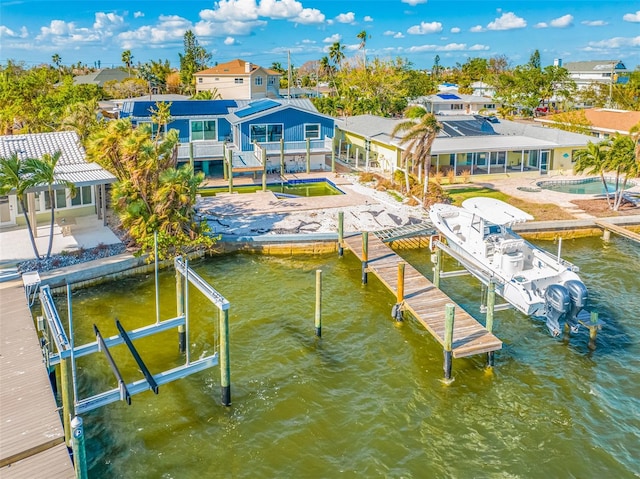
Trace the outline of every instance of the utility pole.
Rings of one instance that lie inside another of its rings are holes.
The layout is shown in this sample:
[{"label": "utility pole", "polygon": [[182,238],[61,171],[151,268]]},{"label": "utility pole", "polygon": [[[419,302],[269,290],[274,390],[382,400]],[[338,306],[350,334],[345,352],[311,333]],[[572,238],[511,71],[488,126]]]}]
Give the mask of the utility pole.
[{"label": "utility pole", "polygon": [[291,80],[292,82],[291,73],[291,68],[290,53],[290,49],[288,52],[288,92],[287,96],[290,101],[291,97],[290,90],[291,88]]}]

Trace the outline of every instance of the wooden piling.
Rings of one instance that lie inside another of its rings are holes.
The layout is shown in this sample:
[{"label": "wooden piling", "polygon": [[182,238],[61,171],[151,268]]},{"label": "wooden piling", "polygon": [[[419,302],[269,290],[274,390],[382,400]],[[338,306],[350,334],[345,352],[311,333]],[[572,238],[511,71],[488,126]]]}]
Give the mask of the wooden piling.
[{"label": "wooden piling", "polygon": [[[495,302],[495,283],[492,281],[490,281],[487,288],[486,322],[485,327],[491,334],[493,331],[494,314]],[[487,354],[487,367],[494,367],[494,352],[490,350]]]},{"label": "wooden piling", "polygon": [[285,159],[284,150],[285,152],[284,144],[284,140],[282,137],[280,140],[280,176],[284,178],[285,172]]},{"label": "wooden piling", "polygon": [[344,213],[345,212],[341,211],[338,214],[338,251],[339,257],[343,257],[344,234]]},{"label": "wooden piling", "polygon": [[229,343],[229,313],[228,309],[221,309],[219,314],[220,344],[220,362],[221,388],[222,404],[225,406],[231,406],[230,381]]},{"label": "wooden piling", "polygon": [[71,372],[71,360],[70,355],[60,360],[60,373],[62,400],[63,425],[65,437],[66,446],[71,446],[71,418],[75,415]]},{"label": "wooden piling", "polygon": [[433,269],[434,276],[433,283],[436,288],[440,289],[440,274],[442,267],[442,250],[438,247],[433,255],[432,253],[432,260],[434,264]]},{"label": "wooden piling", "polygon": [[316,270],[316,290],[315,313],[315,335],[320,338],[321,336],[321,312],[322,290],[322,270]]},{"label": "wooden piling", "polygon": [[368,280],[367,266],[368,264],[368,232],[362,232],[362,245],[363,249],[362,256],[362,284],[367,284]]},{"label": "wooden piling", "polygon": [[446,381],[450,381],[452,373],[452,356],[453,334],[454,327],[455,305],[451,303],[447,303],[445,307],[445,323],[444,346],[444,375]]},{"label": "wooden piling", "polygon": [[308,137],[306,140],[306,174],[310,174],[311,167],[310,144],[310,140]]},{"label": "wooden piling", "polygon": [[82,418],[76,415],[71,422],[71,426],[73,430],[72,441],[73,459],[76,479],[88,479],[88,474],[86,460],[86,453],[84,431]]},{"label": "wooden piling", "polygon": [[233,151],[231,150],[227,150],[228,156],[227,160],[228,164],[228,177],[229,193],[233,193],[233,164],[232,166]]},{"label": "wooden piling", "polygon": [[406,263],[403,261],[398,262],[397,284],[396,304],[394,307],[394,312],[393,316],[396,321],[403,321],[403,316],[402,305],[404,301],[405,281],[405,269]]}]

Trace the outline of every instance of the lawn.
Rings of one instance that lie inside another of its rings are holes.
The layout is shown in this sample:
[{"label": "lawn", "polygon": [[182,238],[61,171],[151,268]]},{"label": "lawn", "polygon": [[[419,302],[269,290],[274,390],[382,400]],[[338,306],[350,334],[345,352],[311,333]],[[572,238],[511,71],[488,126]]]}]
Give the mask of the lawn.
[{"label": "lawn", "polygon": [[534,216],[536,221],[575,219],[575,217],[558,206],[554,204],[547,204],[528,202],[493,189],[484,187],[462,187],[458,188],[447,189],[446,191],[454,205],[460,205],[465,200],[472,197],[479,196],[489,197],[498,199],[510,204]]}]

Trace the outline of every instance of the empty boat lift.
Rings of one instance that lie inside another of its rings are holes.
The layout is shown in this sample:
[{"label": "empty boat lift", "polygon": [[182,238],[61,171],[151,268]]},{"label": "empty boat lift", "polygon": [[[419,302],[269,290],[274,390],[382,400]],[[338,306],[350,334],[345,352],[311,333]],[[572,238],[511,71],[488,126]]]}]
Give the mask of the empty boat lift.
[{"label": "empty boat lift", "polygon": [[[93,325],[96,341],[79,346],[74,346],[71,286],[67,284],[68,312],[68,335],[57,312],[49,286],[41,286],[39,296],[44,316],[38,320],[38,325],[43,334],[41,343],[45,361],[51,372],[59,364],[60,369],[63,425],[67,444],[73,447],[77,477],[86,477],[83,429],[80,415],[119,400],[125,401],[130,404],[133,395],[150,390],[158,395],[159,386],[221,364],[221,403],[230,407],[229,326],[229,302],[211,286],[178,257],[174,262],[176,273],[176,299],[178,316],[161,322],[158,317],[154,323],[128,332],[119,320],[115,319],[119,334],[107,338],[103,337],[97,326]],[[189,285],[195,286],[218,309],[219,350],[208,356],[191,361],[189,347]],[[134,345],[134,340],[178,328],[179,342],[179,351],[185,355],[185,364],[153,375]],[[76,358],[100,352],[104,354],[118,383],[116,388],[85,398],[78,398],[78,382],[76,376]],[[129,384],[125,382],[110,351],[114,346],[125,344],[144,377]]]}]

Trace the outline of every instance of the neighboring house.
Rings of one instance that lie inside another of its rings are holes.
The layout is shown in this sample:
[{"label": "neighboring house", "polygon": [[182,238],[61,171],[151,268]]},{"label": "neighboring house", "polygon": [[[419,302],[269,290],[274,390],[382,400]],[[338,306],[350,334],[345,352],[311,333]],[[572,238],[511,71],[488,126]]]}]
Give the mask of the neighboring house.
[{"label": "neighboring house", "polygon": [[221,99],[245,100],[267,98],[279,98],[279,86],[281,74],[279,72],[258,66],[240,59],[236,59],[199,72],[194,73],[196,92],[207,91],[219,94]]},{"label": "neighboring house", "polygon": [[317,98],[322,96],[319,86],[316,88],[294,87],[288,88],[283,88],[279,90],[280,98]]},{"label": "neighboring house", "polygon": [[74,77],[73,81],[74,85],[89,84],[97,85],[102,87],[107,81],[116,81],[120,82],[128,78],[132,78],[133,76],[121,69],[113,68],[109,68],[105,69],[102,69],[87,75],[81,75]]},{"label": "neighboring house", "polygon": [[[178,130],[180,141],[178,152],[178,161],[193,161],[195,170],[202,171],[209,177],[222,177],[224,173],[224,159],[231,157],[233,172],[238,174],[263,170],[262,153],[257,151],[256,145],[265,150],[268,170],[277,170],[283,162],[287,171],[299,171],[306,166],[307,156],[312,170],[321,170],[325,168],[326,155],[331,154],[334,131],[334,119],[317,111],[309,99],[276,100],[264,99],[255,101],[237,100],[193,100],[170,102],[171,121],[165,127]],[[120,118],[130,118],[134,125],[151,123],[152,109],[157,109],[156,102],[137,101],[124,103]]]},{"label": "neighboring house", "polygon": [[475,96],[492,98],[495,94],[495,88],[487,83],[480,81],[474,81],[470,86],[473,90],[473,95]]},{"label": "neighboring house", "polygon": [[[502,120],[494,122],[480,116],[447,116],[437,117],[443,127],[432,146],[432,169],[445,173],[453,169],[458,176],[465,171],[472,175],[479,175],[530,172],[545,174],[552,170],[571,170],[573,166],[573,155],[576,150],[584,148],[591,139],[589,136],[527,124]],[[403,120],[382,118],[371,115],[362,115],[336,121],[336,141],[339,147],[339,159],[361,169],[378,168],[384,172],[392,172],[403,167],[402,152],[405,146],[400,144],[402,133],[395,138],[390,137],[394,127]]]},{"label": "neighboring house", "polygon": [[[589,130],[591,135],[597,138],[607,138],[616,134],[629,135],[632,128],[637,125],[640,125],[640,111],[633,111],[599,108],[588,109],[580,110],[579,114],[584,115],[585,125],[581,123],[580,126]],[[566,115],[560,114],[548,116],[544,118],[537,118],[534,120],[546,126],[553,127],[566,124]]]},{"label": "neighboring house", "polygon": [[[8,158],[15,152],[21,159],[34,158],[42,158],[44,154],[54,154],[60,150],[61,155],[55,170],[55,178],[72,182],[76,187],[76,195],[72,198],[70,190],[59,183],[54,186],[56,215],[60,217],[75,217],[98,213],[100,218],[106,218],[106,185],[115,182],[116,178],[97,164],[87,162],[85,152],[75,132],[67,131],[63,132],[41,133],[6,136],[0,136],[0,157]],[[50,218],[50,200],[46,185],[27,192],[27,202],[33,225],[36,219],[47,223]],[[0,197],[0,227],[25,223],[23,212],[15,194]]]},{"label": "neighboring house", "polygon": [[468,115],[485,114],[494,114],[497,110],[497,104],[492,98],[481,96],[460,94],[457,91],[443,92],[437,94],[419,97],[409,103],[423,106],[429,112],[438,115],[457,115],[464,114]]},{"label": "neighboring house", "polygon": [[620,60],[610,60],[588,61],[570,62],[563,65],[559,59],[559,66],[563,66],[569,73],[570,78],[575,82],[578,89],[584,89],[595,84],[604,84],[609,85],[623,81],[621,74],[630,72]]}]

